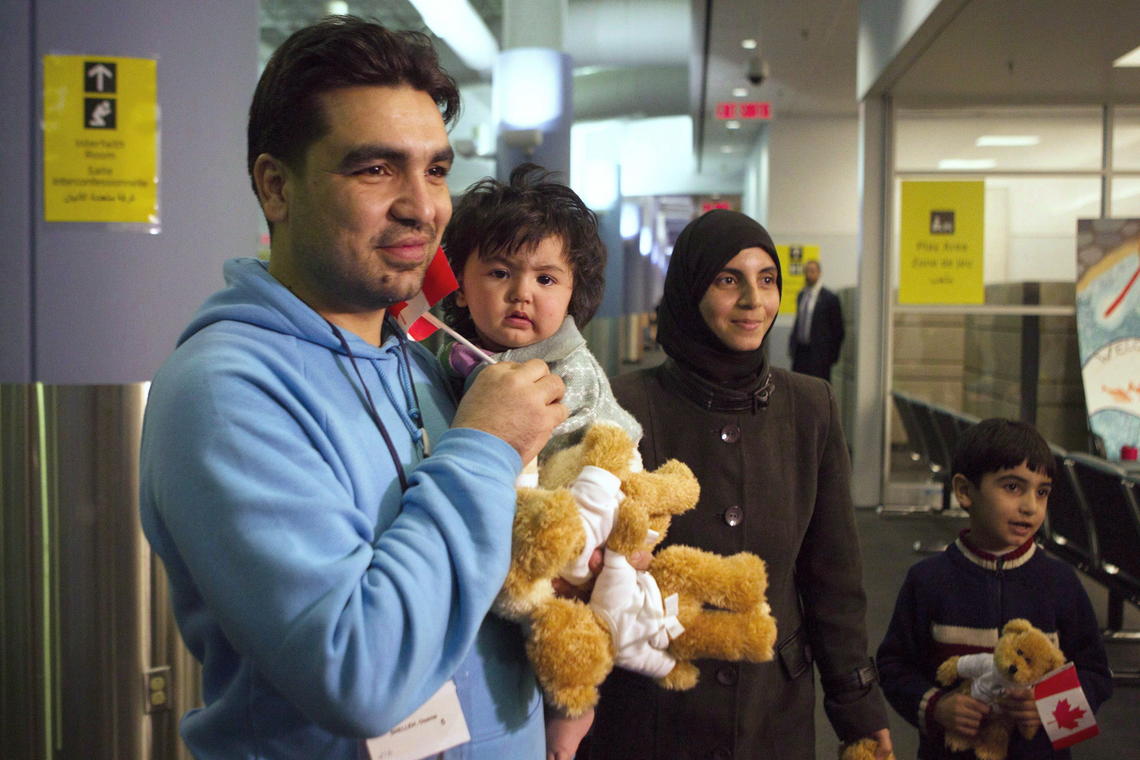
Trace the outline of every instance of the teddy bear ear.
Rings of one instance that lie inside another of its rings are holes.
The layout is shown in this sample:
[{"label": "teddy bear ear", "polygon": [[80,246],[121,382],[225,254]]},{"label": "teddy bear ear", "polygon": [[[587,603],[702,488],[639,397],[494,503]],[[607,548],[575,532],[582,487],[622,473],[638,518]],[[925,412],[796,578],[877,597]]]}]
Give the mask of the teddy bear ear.
[{"label": "teddy bear ear", "polygon": [[1026,619],[1012,619],[1006,623],[1003,629],[1003,634],[1018,633],[1023,633],[1028,631],[1033,627]]}]

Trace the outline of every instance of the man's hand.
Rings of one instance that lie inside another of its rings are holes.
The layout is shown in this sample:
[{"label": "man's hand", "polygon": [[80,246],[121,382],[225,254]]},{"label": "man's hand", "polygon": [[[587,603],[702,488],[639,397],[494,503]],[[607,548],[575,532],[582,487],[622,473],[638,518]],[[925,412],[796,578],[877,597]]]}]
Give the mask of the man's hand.
[{"label": "man's hand", "polygon": [[576,719],[563,716],[553,709],[548,709],[546,717],[546,760],[572,760],[579,746],[592,724],[596,712],[592,708]]},{"label": "man's hand", "polygon": [[537,358],[524,363],[500,362],[483,369],[462,398],[451,426],[478,429],[498,437],[516,449],[524,463],[531,461],[548,441],[553,428],[567,418],[567,408],[561,403],[564,387],[561,378],[551,373],[546,363]]},{"label": "man's hand", "polygon": [[969,737],[973,737],[977,735],[984,717],[988,715],[991,710],[990,706],[961,692],[955,692],[943,696],[936,704],[934,710],[934,719],[949,732]]},{"label": "man's hand", "polygon": [[1027,739],[1032,739],[1042,725],[1033,695],[1031,690],[1024,688],[1018,689],[1008,689],[1004,695],[998,698],[998,703],[1003,711],[1014,719],[1022,736]]},{"label": "man's hand", "polygon": [[871,738],[877,742],[878,746],[875,751],[875,756],[876,760],[888,760],[888,758],[893,758],[893,746],[890,735],[889,729],[885,728],[877,731],[871,734]]}]

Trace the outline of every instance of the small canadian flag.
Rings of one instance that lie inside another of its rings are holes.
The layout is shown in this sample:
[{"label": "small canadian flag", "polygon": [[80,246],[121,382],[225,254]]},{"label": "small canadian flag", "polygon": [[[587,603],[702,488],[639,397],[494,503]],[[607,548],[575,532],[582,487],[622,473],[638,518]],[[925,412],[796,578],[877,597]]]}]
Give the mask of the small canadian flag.
[{"label": "small canadian flag", "polygon": [[1096,736],[1100,731],[1079,681],[1075,666],[1069,663],[1046,675],[1034,685],[1033,690],[1039,715],[1054,748],[1059,750]]},{"label": "small canadian flag", "polygon": [[389,312],[413,339],[419,341],[431,335],[439,326],[438,320],[432,319],[429,309],[458,288],[458,283],[441,246],[437,251],[425,274],[422,291],[408,301],[400,302],[389,307]]}]

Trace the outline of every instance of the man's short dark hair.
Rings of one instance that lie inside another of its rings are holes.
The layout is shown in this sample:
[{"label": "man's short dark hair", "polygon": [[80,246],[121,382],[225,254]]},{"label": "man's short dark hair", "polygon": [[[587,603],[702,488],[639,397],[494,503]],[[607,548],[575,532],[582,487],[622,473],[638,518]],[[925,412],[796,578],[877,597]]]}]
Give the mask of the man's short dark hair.
[{"label": "man's short dark hair", "polygon": [[254,164],[259,154],[268,153],[293,168],[298,168],[305,150],[330,129],[317,99],[328,91],[355,86],[408,86],[428,94],[440,108],[444,124],[450,124],[459,114],[459,92],[456,83],[440,66],[430,39],[422,33],[411,31],[394,31],[354,16],[331,16],[295,32],[273,53],[260,78],[250,106],[247,139],[247,165],[252,181]]},{"label": "man's short dark hair", "polygon": [[[524,163],[513,170],[507,184],[488,177],[470,186],[455,206],[451,220],[444,233],[442,243],[453,270],[460,277],[471,254],[484,258],[530,252],[548,237],[557,236],[564,242],[566,259],[573,272],[573,288],[568,310],[579,328],[584,327],[596,313],[603,295],[606,249],[598,234],[597,217],[573,190],[555,180],[555,174],[531,163]],[[448,322],[466,337],[474,337],[475,333],[468,308],[457,306],[454,294],[444,301],[443,308]]]},{"label": "man's short dark hair", "polygon": [[1024,463],[1033,471],[1053,479],[1056,475],[1054,455],[1047,442],[1033,426],[1024,422],[1001,418],[988,418],[977,423],[963,432],[959,438],[952,460],[952,474],[962,474],[974,484],[979,485],[983,475],[1001,470],[1014,468]]}]

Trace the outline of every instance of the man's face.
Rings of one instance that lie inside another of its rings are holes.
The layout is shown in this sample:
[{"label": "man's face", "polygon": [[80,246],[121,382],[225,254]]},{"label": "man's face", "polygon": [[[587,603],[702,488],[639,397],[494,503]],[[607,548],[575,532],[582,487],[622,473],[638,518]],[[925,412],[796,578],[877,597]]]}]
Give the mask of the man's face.
[{"label": "man's face", "polygon": [[273,257],[284,256],[289,273],[286,283],[317,311],[326,315],[371,313],[414,295],[421,288],[423,275],[434,254],[452,211],[446,179],[453,155],[439,110],[429,94],[407,87],[358,86],[333,90],[320,96],[328,132],[310,146],[296,172],[285,167],[281,218],[275,221]]},{"label": "man's face", "polygon": [[804,275],[806,286],[814,286],[819,280],[821,272],[820,266],[814,261],[809,261],[804,266]]}]

